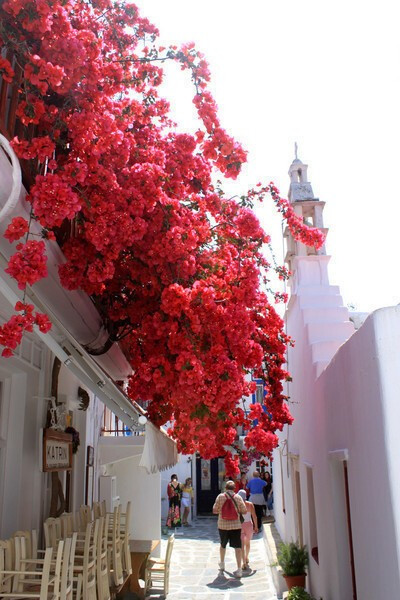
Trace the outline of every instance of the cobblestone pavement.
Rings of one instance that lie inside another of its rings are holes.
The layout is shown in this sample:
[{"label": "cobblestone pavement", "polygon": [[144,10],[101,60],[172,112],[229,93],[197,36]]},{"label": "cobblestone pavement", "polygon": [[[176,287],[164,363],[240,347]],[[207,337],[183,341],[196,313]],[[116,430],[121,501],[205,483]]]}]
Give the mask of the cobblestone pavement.
[{"label": "cobblestone pavement", "polygon": [[[235,578],[231,575],[236,568],[234,550],[228,546],[225,559],[226,571],[222,574],[218,572],[219,553],[219,540],[216,517],[201,517],[195,520],[192,527],[178,529],[183,535],[176,535],[171,562],[170,591],[168,595],[169,600],[276,600],[277,596],[272,581],[263,539],[261,534],[255,535],[252,542],[250,557],[250,563],[251,571],[244,574],[240,580]],[[167,536],[163,536],[162,551],[164,556]],[[158,596],[148,596],[155,600]]]}]

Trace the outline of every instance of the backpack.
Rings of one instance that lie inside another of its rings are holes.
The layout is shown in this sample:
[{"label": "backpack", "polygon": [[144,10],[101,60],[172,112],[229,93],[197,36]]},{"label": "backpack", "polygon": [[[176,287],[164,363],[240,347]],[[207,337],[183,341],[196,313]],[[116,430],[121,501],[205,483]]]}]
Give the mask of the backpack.
[{"label": "backpack", "polygon": [[239,518],[239,514],[237,509],[236,508],[235,503],[231,496],[229,494],[225,494],[226,498],[226,499],[222,507],[221,514],[222,519],[227,520],[236,520]]}]

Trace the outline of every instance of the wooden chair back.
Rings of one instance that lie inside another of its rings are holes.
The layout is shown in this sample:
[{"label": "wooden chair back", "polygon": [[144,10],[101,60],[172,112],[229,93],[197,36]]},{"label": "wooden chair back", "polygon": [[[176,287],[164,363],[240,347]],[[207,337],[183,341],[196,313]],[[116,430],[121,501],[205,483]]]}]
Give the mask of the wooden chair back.
[{"label": "wooden chair back", "polygon": [[49,517],[44,523],[45,548],[51,547],[55,549],[58,545],[58,543],[62,538],[62,532],[61,519]]},{"label": "wooden chair back", "polygon": [[75,599],[80,600],[83,596],[83,600],[97,600],[96,591],[96,554],[98,530],[98,524],[88,523],[83,538],[80,542],[80,548],[79,553],[75,555],[74,568],[73,566],[74,578],[77,582],[76,589]]},{"label": "wooden chair back", "polygon": [[77,534],[76,532],[72,534],[72,538],[66,538],[64,546],[64,552],[62,564],[60,586],[59,588],[60,592],[60,600],[73,600],[73,569],[75,557],[77,538]]},{"label": "wooden chair back", "polygon": [[7,593],[11,592],[13,584],[14,579],[12,574],[5,572],[9,572],[13,570],[15,566],[14,561],[14,540],[11,539],[7,540],[0,540],[0,592]]},{"label": "wooden chair back", "polygon": [[79,511],[80,515],[81,525],[84,531],[84,529],[87,525],[93,521],[92,516],[92,510],[90,506],[86,505],[82,505]]},{"label": "wooden chair back", "polygon": [[69,513],[64,513],[60,516],[61,526],[62,538],[65,539],[73,536],[73,533],[79,531],[80,524],[78,518],[78,523],[74,522],[77,520],[73,512]]},{"label": "wooden chair back", "polygon": [[[59,576],[61,564],[59,557],[62,553],[64,542],[60,542],[54,570],[55,575],[51,577],[50,571],[52,563],[53,549],[47,548],[39,570],[28,570],[24,564],[25,544],[25,537],[14,537],[15,551],[15,555],[20,564],[15,564],[12,569],[8,569],[4,568],[5,564],[4,555],[4,547],[0,544],[0,598],[12,598],[16,599],[33,598],[41,600],[47,600],[52,597],[55,600],[61,600],[59,592]],[[9,578],[12,577],[12,586],[9,592]],[[2,588],[5,581],[7,591],[5,592]]]},{"label": "wooden chair back", "polygon": [[107,544],[108,526],[109,516],[108,514],[104,517],[100,517],[99,520],[96,568],[97,592],[98,600],[110,600],[111,597],[110,592],[107,551]]},{"label": "wooden chair back", "polygon": [[108,556],[109,574],[111,579],[110,584],[119,587],[123,582],[123,573],[122,560],[121,545],[120,522],[121,505],[114,508],[114,512],[112,516],[110,514],[110,519],[112,519],[108,535]]},{"label": "wooden chair back", "polygon": [[131,503],[129,500],[126,507],[126,512],[121,514],[121,523],[120,527],[121,531],[122,557],[123,569],[128,577],[132,572],[132,568],[131,557],[129,548],[130,532],[131,508]]},{"label": "wooden chair back", "polygon": [[165,560],[164,585],[164,594],[168,596],[169,590],[170,569],[170,565],[173,547],[175,539],[175,536],[172,534],[168,539]]},{"label": "wooden chair back", "polygon": [[102,517],[105,517],[106,512],[105,507],[105,503],[101,502],[93,502],[93,515],[94,519]]}]

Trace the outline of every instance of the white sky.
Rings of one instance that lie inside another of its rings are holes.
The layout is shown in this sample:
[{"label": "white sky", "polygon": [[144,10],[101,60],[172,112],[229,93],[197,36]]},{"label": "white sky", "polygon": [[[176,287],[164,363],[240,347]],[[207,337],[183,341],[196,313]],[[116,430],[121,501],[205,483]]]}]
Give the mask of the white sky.
[{"label": "white sky", "polygon": [[[294,157],[294,141],[298,142],[300,159],[309,165],[308,175],[316,197],[326,202],[324,221],[329,230],[326,250],[332,257],[330,268],[331,283],[340,285],[344,304],[353,303],[360,312],[400,303],[400,288],[397,255],[399,249],[400,193],[397,184],[400,159],[400,34],[400,2],[393,0],[338,0],[331,2],[324,0],[246,0],[135,0],[142,14],[159,27],[163,45],[194,41],[198,49],[204,52],[212,73],[211,89],[217,101],[222,126],[249,151],[248,163],[237,182],[226,186],[232,193],[242,194],[249,185],[273,180],[286,197],[289,185],[288,168]],[[164,92],[173,104],[173,116],[183,130],[194,130],[193,90],[188,72],[182,72],[176,66],[168,68],[168,83]],[[266,230],[273,235],[277,255],[281,257],[280,219],[273,209],[265,205],[258,213]]]}]

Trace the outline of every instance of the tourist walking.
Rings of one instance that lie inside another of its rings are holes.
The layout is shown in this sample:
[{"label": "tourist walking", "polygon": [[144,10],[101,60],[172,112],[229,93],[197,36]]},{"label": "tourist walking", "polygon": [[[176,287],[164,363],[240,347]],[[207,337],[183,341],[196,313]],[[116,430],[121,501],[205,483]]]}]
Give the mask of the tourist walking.
[{"label": "tourist walking", "polygon": [[242,550],[242,556],[243,570],[249,570],[249,560],[250,546],[253,535],[253,530],[256,534],[258,532],[257,519],[253,503],[246,500],[246,492],[243,488],[238,493],[245,503],[247,512],[244,516],[244,520],[242,524],[241,532]]},{"label": "tourist walking", "polygon": [[182,491],[182,499],[181,504],[183,508],[182,521],[183,526],[190,526],[188,519],[189,514],[194,501],[194,496],[192,484],[192,478],[187,478],[183,486]]},{"label": "tourist walking", "polygon": [[168,484],[167,489],[167,493],[169,500],[169,508],[168,515],[166,523],[167,527],[171,528],[176,527],[181,525],[181,520],[180,509],[182,493],[182,485],[178,482],[178,478],[176,474],[171,475],[171,480]]},{"label": "tourist walking", "polygon": [[213,508],[213,513],[218,515],[218,528],[220,539],[220,560],[219,567],[220,571],[225,571],[225,557],[227,542],[233,549],[234,547],[237,565],[237,570],[233,572],[234,577],[241,578],[242,572],[241,523],[240,515],[244,515],[247,511],[246,506],[242,498],[238,495],[234,493],[235,485],[235,481],[227,480],[225,488],[225,492],[218,495]]},{"label": "tourist walking", "polygon": [[254,507],[257,517],[257,526],[258,530],[261,530],[262,522],[263,506],[266,504],[263,493],[263,488],[267,485],[266,481],[262,480],[258,471],[254,471],[252,479],[248,482],[247,486],[250,493],[249,501],[253,503]]}]

